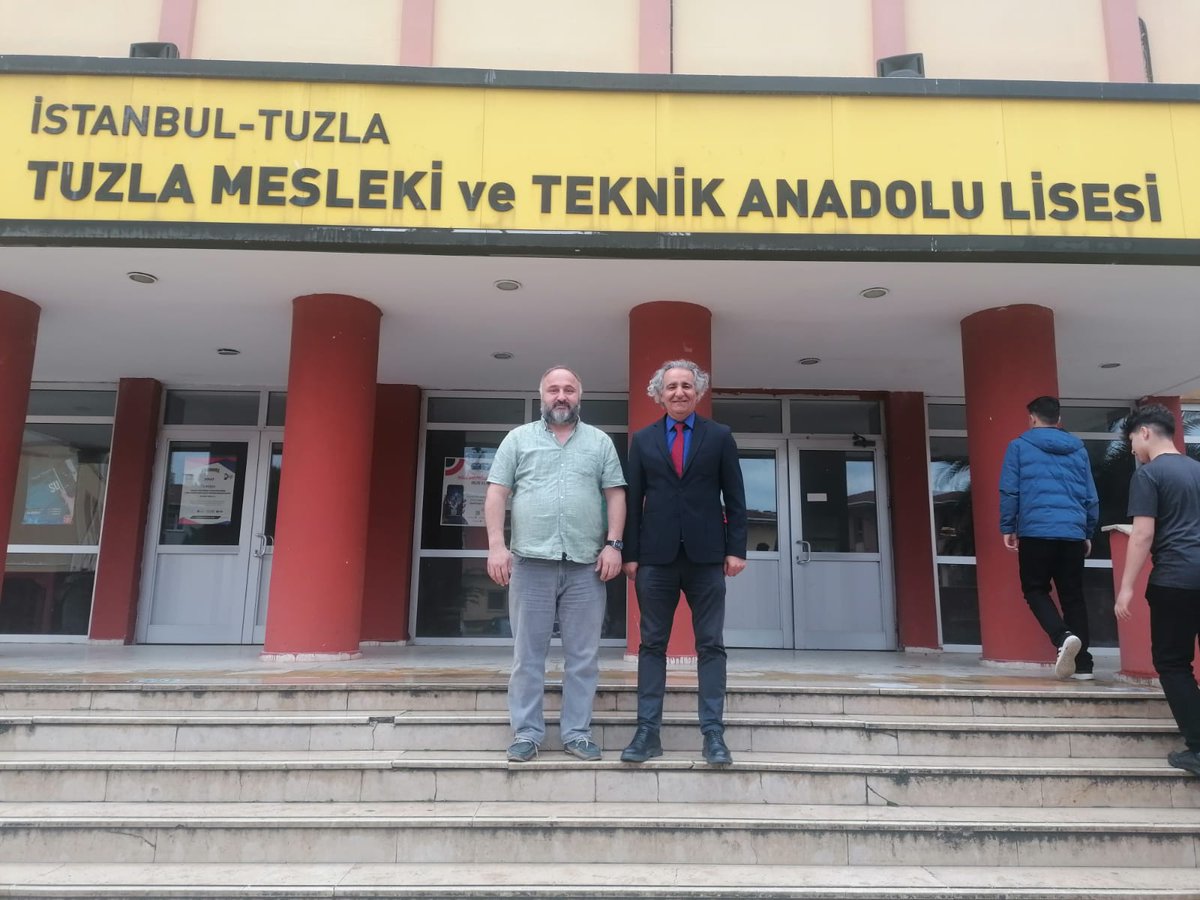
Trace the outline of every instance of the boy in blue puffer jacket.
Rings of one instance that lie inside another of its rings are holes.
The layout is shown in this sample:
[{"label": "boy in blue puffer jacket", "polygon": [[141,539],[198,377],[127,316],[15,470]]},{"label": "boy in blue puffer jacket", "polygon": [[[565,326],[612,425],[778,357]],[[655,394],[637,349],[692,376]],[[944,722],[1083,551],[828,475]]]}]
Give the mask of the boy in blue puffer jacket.
[{"label": "boy in blue puffer jacket", "polygon": [[[1081,440],[1060,428],[1060,403],[1055,397],[1041,396],[1027,404],[1030,428],[1007,446],[1000,482],[1000,528],[1006,548],[1018,552],[1022,591],[1031,610],[1058,651],[1054,671],[1059,678],[1093,679],[1093,659],[1088,650],[1088,624],[1083,588],[1084,561],[1091,551],[1091,536],[1098,525],[1099,503],[1088,455]],[[1062,609],[1061,616],[1050,595],[1052,580]]]}]

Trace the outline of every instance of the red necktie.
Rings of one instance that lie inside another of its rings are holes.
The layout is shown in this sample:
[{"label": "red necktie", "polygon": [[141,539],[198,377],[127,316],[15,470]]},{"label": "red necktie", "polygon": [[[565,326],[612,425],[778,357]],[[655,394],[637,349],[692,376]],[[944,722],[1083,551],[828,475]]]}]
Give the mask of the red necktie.
[{"label": "red necktie", "polygon": [[676,434],[671,451],[671,456],[677,476],[682,477],[684,464],[684,435],[685,423],[681,422],[676,422],[674,426]]}]

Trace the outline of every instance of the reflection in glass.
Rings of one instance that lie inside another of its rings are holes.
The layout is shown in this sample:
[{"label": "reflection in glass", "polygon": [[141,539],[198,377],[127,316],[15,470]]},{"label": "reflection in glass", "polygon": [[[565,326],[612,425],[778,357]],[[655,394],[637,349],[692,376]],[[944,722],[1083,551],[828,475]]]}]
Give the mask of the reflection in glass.
[{"label": "reflection in glass", "polygon": [[273,442],[271,446],[270,467],[268,478],[266,505],[264,527],[264,534],[274,543],[282,465],[282,442]]},{"label": "reflection in glass", "polygon": [[728,426],[736,433],[779,434],[783,430],[781,401],[773,399],[714,398],[712,402],[712,419]]},{"label": "reflection in glass", "polygon": [[287,396],[286,392],[270,392],[268,396],[266,423],[267,427],[281,427],[285,425],[286,416]]},{"label": "reflection in glass", "polygon": [[1130,410],[1127,406],[1105,407],[1064,406],[1060,410],[1062,428],[1075,433],[1099,433],[1122,434],[1125,420]]},{"label": "reflection in glass", "polygon": [[109,390],[77,390],[33,389],[30,394],[26,417],[55,416],[107,417],[115,415],[116,392]]},{"label": "reflection in glass", "polygon": [[79,424],[27,424],[24,431],[11,520],[10,544],[95,545],[99,543],[106,480],[109,466],[112,426]]},{"label": "reflection in glass", "polygon": [[528,401],[518,398],[458,397],[429,397],[427,407],[427,422],[436,423],[500,424],[512,427],[526,421],[528,409]]},{"label": "reflection in glass", "polygon": [[927,408],[927,427],[931,430],[941,430],[966,431],[967,427],[964,404],[936,404],[930,403]]},{"label": "reflection in glass", "polygon": [[944,644],[958,644],[981,645],[981,634],[975,564],[938,564],[938,572],[942,638]]},{"label": "reflection in glass", "polygon": [[1084,588],[1090,634],[1090,646],[1095,647],[1118,647],[1117,624],[1113,609],[1115,598],[1112,568],[1089,567],[1084,570]]},{"label": "reflection in glass", "polygon": [[165,425],[258,425],[260,397],[259,392],[187,391],[167,391],[165,414]]},{"label": "reflection in glass", "polygon": [[[1135,467],[1135,462],[1128,444],[1123,440],[1085,440],[1085,447],[1088,454],[1100,504],[1099,519],[1100,526],[1132,521],[1127,513],[1129,486]],[[1112,559],[1108,532],[1099,531],[1092,536],[1093,545],[1091,559]]]},{"label": "reflection in glass", "polygon": [[930,482],[933,499],[934,526],[937,556],[973,556],[975,552],[973,529],[970,467],[967,452],[967,438],[930,437],[929,441],[931,458],[930,467]]},{"label": "reflection in glass", "polygon": [[9,554],[6,559],[3,581],[0,587],[0,634],[86,635],[89,625],[97,556],[90,554]]},{"label": "reflection in glass", "polygon": [[790,400],[790,429],[793,434],[857,434],[868,435],[882,433],[879,403],[872,401]]},{"label": "reflection in glass", "polygon": [[799,450],[801,505],[801,537],[811,545],[813,552],[878,553],[877,502],[874,474],[874,455],[868,451],[815,451]]},{"label": "reflection in glass", "polygon": [[240,539],[248,446],[246,442],[186,442],[172,441],[169,453],[159,543],[165,545],[218,546],[238,546]]},{"label": "reflection in glass", "polygon": [[740,449],[739,456],[746,496],[748,527],[748,550],[764,552],[778,551],[778,498],[776,480],[776,452],[772,450]]}]

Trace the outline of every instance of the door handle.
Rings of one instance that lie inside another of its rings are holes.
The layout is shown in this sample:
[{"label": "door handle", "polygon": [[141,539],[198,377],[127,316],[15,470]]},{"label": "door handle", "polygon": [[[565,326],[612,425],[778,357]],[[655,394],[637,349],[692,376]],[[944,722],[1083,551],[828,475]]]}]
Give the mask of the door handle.
[{"label": "door handle", "polygon": [[801,549],[801,554],[795,558],[795,563],[802,565],[811,562],[812,554],[811,544],[805,540],[798,540],[795,542]]},{"label": "door handle", "polygon": [[265,556],[268,543],[268,539],[266,535],[261,533],[257,533],[253,535],[254,545],[252,551],[253,558],[261,559]]}]

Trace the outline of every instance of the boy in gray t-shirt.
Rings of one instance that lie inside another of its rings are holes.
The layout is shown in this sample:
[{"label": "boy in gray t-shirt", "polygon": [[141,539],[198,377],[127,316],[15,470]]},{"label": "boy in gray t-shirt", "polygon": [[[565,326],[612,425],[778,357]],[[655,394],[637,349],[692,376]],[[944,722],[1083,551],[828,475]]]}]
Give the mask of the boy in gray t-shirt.
[{"label": "boy in gray t-shirt", "polygon": [[1200,776],[1200,691],[1193,668],[1193,659],[1200,630],[1200,463],[1178,452],[1174,444],[1175,417],[1167,408],[1155,405],[1138,408],[1127,419],[1125,432],[1140,466],[1131,480],[1128,513],[1134,518],[1121,585],[1114,609],[1119,620],[1129,618],[1135,583],[1149,555],[1154,560],[1145,595],[1150,609],[1152,658],[1167,701],[1185,741],[1186,749],[1168,755],[1169,764]]}]

